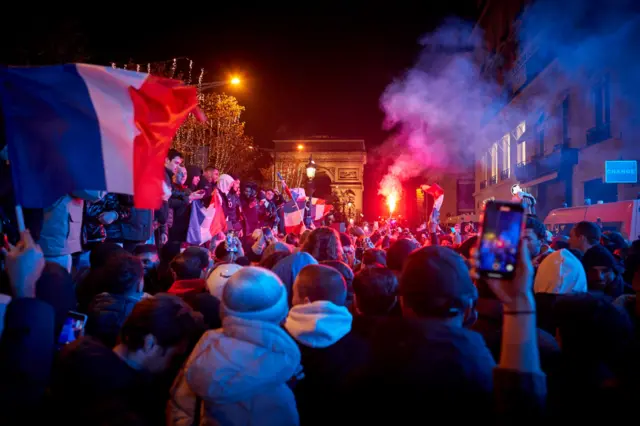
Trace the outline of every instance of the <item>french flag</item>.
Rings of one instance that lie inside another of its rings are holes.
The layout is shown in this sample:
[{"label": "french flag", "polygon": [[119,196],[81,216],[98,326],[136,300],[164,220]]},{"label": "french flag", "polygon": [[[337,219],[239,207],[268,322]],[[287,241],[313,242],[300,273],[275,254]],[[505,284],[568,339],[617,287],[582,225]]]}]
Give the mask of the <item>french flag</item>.
[{"label": "french flag", "polygon": [[202,114],[198,110],[196,87],[185,86],[182,82],[115,68],[82,64],[68,64],[44,67],[0,68],[0,92],[8,150],[17,202],[25,207],[47,207],[54,203],[58,198],[75,190],[102,190],[115,193],[134,195],[135,208],[158,209],[162,202],[165,157],[176,132],[190,113]]}]

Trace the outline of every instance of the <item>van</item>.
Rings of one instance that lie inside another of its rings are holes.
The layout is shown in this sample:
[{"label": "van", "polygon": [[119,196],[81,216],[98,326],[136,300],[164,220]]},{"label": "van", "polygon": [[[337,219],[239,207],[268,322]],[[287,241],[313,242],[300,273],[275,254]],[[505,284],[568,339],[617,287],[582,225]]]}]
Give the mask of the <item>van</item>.
[{"label": "van", "polygon": [[553,210],[548,214],[544,221],[545,226],[555,235],[561,235],[568,236],[571,229],[574,225],[582,221],[587,221],[597,223],[599,218],[603,231],[619,231],[628,241],[633,241],[640,238],[640,200],[630,200],[595,205],[561,208]]}]

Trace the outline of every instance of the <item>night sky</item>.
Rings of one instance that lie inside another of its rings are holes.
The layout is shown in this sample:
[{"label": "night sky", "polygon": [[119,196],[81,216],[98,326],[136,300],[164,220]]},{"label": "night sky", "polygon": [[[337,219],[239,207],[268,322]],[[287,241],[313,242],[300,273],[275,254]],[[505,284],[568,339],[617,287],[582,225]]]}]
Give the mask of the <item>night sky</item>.
[{"label": "night sky", "polygon": [[[111,19],[97,12],[88,17],[59,18],[16,15],[0,30],[8,48],[0,51],[0,62],[20,65],[27,57],[32,63],[75,60],[73,55],[79,52],[92,63],[101,64],[133,62],[142,63],[169,60],[175,57],[189,57],[197,69],[204,67],[208,74],[204,81],[222,80],[233,74],[240,74],[246,83],[240,91],[226,91],[237,97],[246,110],[244,117],[248,132],[261,146],[270,147],[270,141],[277,138],[318,135],[364,138],[371,153],[387,136],[381,129],[383,118],[378,101],[386,86],[412,64],[420,50],[419,37],[432,30],[446,17],[454,15],[474,21],[477,15],[477,0],[459,0],[458,5],[416,6],[395,4],[390,8],[374,9],[360,5],[321,10],[268,9],[248,11],[212,5],[212,12],[187,10],[168,14],[164,18],[151,16],[124,18],[120,13]],[[372,163],[366,176],[367,194],[375,195],[378,176]]]}]

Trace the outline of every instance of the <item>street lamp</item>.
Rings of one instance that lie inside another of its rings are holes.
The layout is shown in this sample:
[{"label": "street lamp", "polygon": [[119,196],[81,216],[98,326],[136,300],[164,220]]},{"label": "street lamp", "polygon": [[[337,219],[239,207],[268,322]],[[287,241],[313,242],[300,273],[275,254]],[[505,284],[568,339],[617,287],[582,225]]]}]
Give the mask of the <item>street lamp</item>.
[{"label": "street lamp", "polygon": [[200,90],[204,91],[205,90],[211,89],[228,85],[234,86],[238,86],[242,83],[239,77],[234,77],[229,80],[226,80],[210,82],[203,83],[200,87]]},{"label": "street lamp", "polygon": [[306,166],[306,172],[307,176],[310,181],[313,180],[316,174],[316,166],[315,162],[312,157],[312,155],[310,155],[308,164]]},{"label": "street lamp", "polygon": [[230,80],[230,84],[233,85],[239,85],[241,81],[238,77],[234,77]]}]

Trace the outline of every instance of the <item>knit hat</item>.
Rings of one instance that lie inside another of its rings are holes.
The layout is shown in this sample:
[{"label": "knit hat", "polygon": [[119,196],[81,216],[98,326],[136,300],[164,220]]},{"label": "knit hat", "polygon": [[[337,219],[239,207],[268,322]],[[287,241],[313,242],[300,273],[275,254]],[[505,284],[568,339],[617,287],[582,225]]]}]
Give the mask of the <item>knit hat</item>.
[{"label": "knit hat", "polygon": [[619,266],[611,252],[603,246],[598,244],[594,246],[587,250],[582,259],[582,262],[585,270],[588,270],[593,267],[606,267],[611,269],[618,270]]},{"label": "knit hat", "polygon": [[224,287],[222,298],[221,315],[249,320],[261,321],[279,324],[283,322],[288,313],[287,292],[279,277],[267,269],[256,267],[245,267],[231,276]]},{"label": "knit hat", "polygon": [[209,293],[221,301],[224,288],[231,276],[240,270],[242,266],[232,263],[226,263],[218,266],[213,269],[207,278],[206,285]]},{"label": "knit hat", "polygon": [[477,289],[473,284],[468,269],[463,258],[454,251],[448,248],[439,246],[429,246],[416,251],[409,255],[404,265],[400,280],[399,291],[405,303],[415,311],[425,315],[446,316],[458,314],[469,306],[470,301],[475,301],[478,297]]},{"label": "knit hat", "polygon": [[578,259],[568,250],[564,249],[550,253],[543,261],[538,268],[534,283],[534,292],[539,293],[562,294],[579,293],[583,293],[587,291],[587,282],[584,268]]}]

